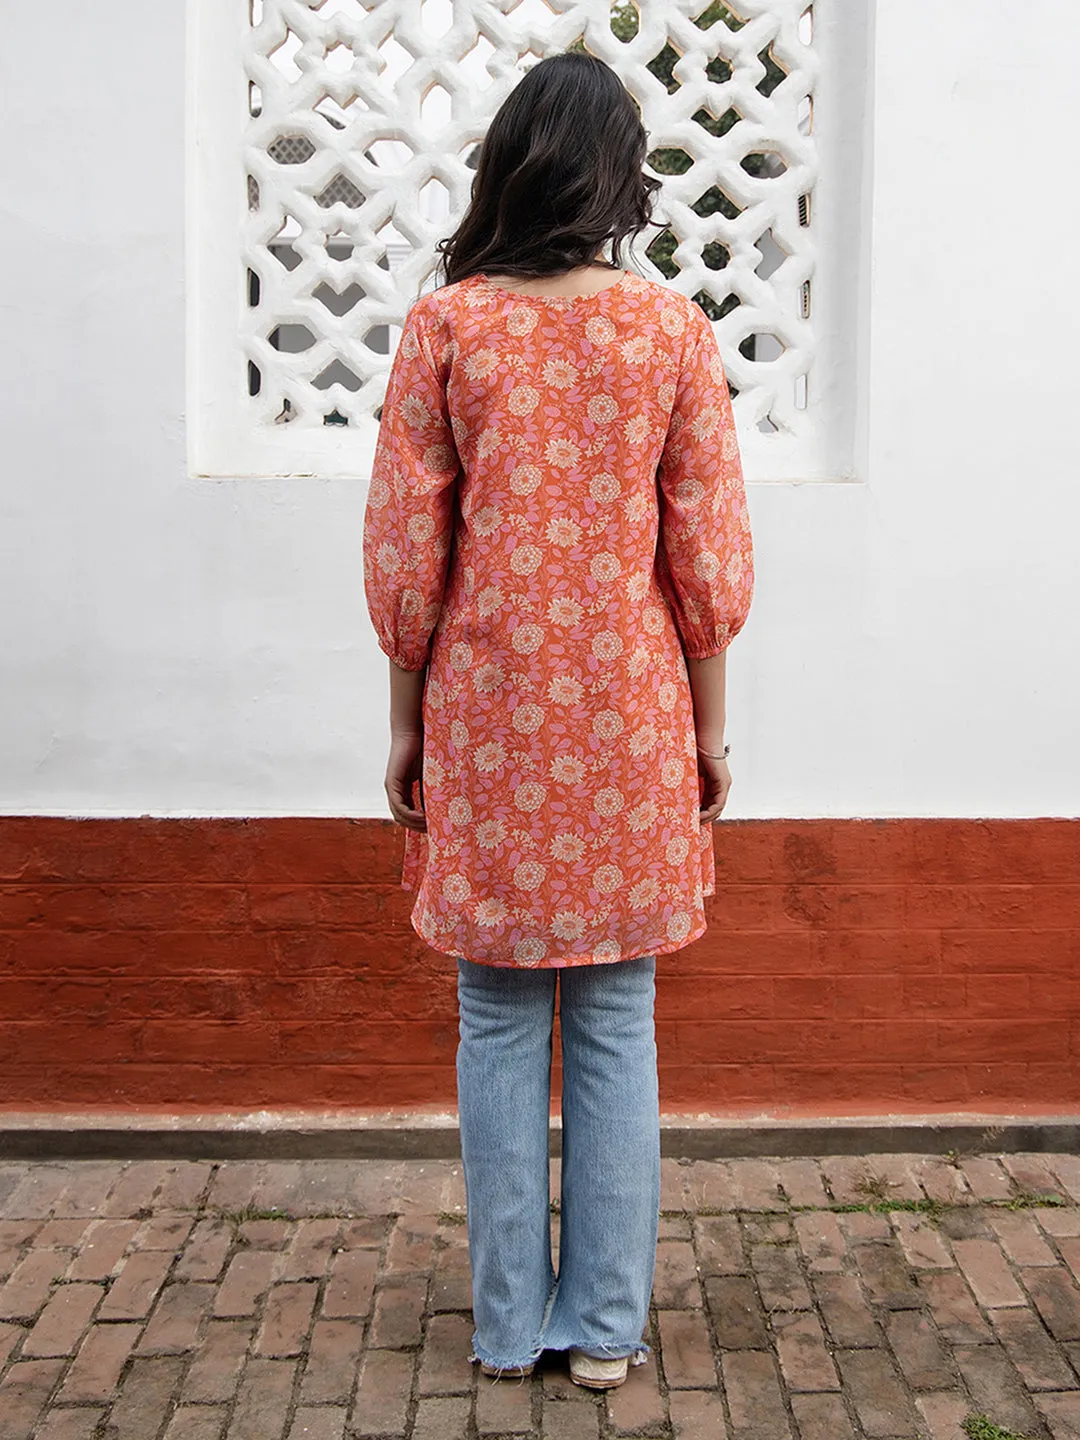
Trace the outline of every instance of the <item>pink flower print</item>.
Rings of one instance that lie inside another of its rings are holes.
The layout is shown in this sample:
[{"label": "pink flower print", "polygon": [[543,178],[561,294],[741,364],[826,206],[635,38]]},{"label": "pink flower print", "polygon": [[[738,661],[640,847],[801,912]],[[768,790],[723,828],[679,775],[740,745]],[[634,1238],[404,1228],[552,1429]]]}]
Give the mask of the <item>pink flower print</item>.
[{"label": "pink flower print", "polygon": [[511,555],[511,568],[517,575],[530,575],[539,568],[543,561],[543,553],[539,547],[526,544],[522,544],[515,547]]},{"label": "pink flower print", "polygon": [[549,767],[549,774],[554,782],[569,785],[579,785],[584,779],[587,773],[585,764],[579,759],[563,754],[553,758]]},{"label": "pink flower print", "polygon": [[501,819],[480,820],[475,826],[475,834],[478,845],[483,849],[494,849],[504,844],[508,837],[506,826]]},{"label": "pink flower print", "polygon": [[646,878],[631,887],[628,896],[628,902],[633,909],[643,909],[655,903],[660,893],[659,885],[654,879]]},{"label": "pink flower print", "polygon": [[598,791],[594,798],[594,809],[597,814],[609,819],[618,814],[624,807],[625,801],[621,793],[616,787],[608,786]]},{"label": "pink flower print", "polygon": [[590,573],[595,580],[606,582],[611,582],[618,578],[621,572],[621,563],[615,555],[609,552],[603,552],[594,556],[590,563]]},{"label": "pink flower print", "polygon": [[580,911],[561,911],[556,914],[552,923],[552,932],[555,937],[563,942],[580,940],[585,933],[588,925],[586,918]]},{"label": "pink flower print", "polygon": [[594,396],[590,399],[586,408],[589,418],[598,424],[605,424],[615,419],[619,412],[619,407],[613,396],[605,393]]},{"label": "pink flower print", "polygon": [[585,687],[580,681],[573,677],[566,675],[555,675],[549,683],[547,693],[550,700],[554,703],[571,706],[580,704],[585,692]]},{"label": "pink flower print", "polygon": [[622,882],[622,874],[618,866],[610,863],[597,868],[593,875],[593,884],[595,889],[603,894],[609,894],[617,890]]},{"label": "pink flower print", "polygon": [[584,328],[586,337],[593,345],[602,346],[609,345],[615,338],[617,333],[614,323],[608,316],[594,315],[589,318]]},{"label": "pink flower print", "polygon": [[526,781],[516,787],[513,792],[513,799],[516,806],[527,813],[538,811],[544,803],[547,793],[546,787],[538,782]]},{"label": "pink flower print", "polygon": [[474,914],[476,924],[483,928],[495,928],[503,925],[507,918],[508,913],[506,904],[499,898],[489,898],[477,903]]},{"label": "pink flower print", "polygon": [[546,878],[546,868],[537,861],[525,861],[515,867],[513,878],[516,885],[521,889],[527,891],[534,891],[541,886]]},{"label": "pink flower print", "polygon": [[581,454],[581,448],[572,441],[559,437],[553,437],[548,442],[545,448],[545,458],[553,465],[560,468],[568,468],[576,464]]},{"label": "pink flower print", "polygon": [[507,403],[511,414],[518,416],[529,415],[534,411],[540,400],[540,392],[532,386],[527,384],[516,385],[511,391]]},{"label": "pink flower print", "polygon": [[611,661],[623,652],[623,642],[621,636],[613,630],[606,630],[598,633],[594,638],[591,648],[594,655],[602,661]]},{"label": "pink flower print", "polygon": [[482,618],[489,618],[501,608],[504,602],[504,593],[501,587],[497,585],[491,585],[483,588],[477,598],[477,610]]},{"label": "pink flower print", "polygon": [[553,624],[569,627],[578,625],[584,613],[583,608],[578,602],[567,596],[557,596],[551,602],[548,609],[548,618]]},{"label": "pink flower print", "polygon": [[652,339],[647,335],[638,335],[630,338],[621,345],[621,352],[624,360],[632,364],[642,364],[652,357],[655,348]]},{"label": "pink flower print", "polygon": [[572,547],[579,543],[582,533],[582,527],[567,516],[555,516],[549,522],[544,535],[550,543],[564,547]]},{"label": "pink flower print", "polygon": [[545,716],[542,707],[536,704],[525,702],[515,708],[512,715],[512,725],[520,733],[528,735],[536,733],[543,725]]},{"label": "pink flower print", "polygon": [[477,380],[485,379],[493,373],[499,364],[499,354],[489,346],[472,352],[468,354],[462,363],[462,367],[466,376],[470,379]]},{"label": "pink flower print", "polygon": [[575,384],[579,377],[577,367],[565,360],[552,358],[546,361],[543,366],[542,375],[545,383],[557,389],[565,389]]},{"label": "pink flower print", "polygon": [[499,741],[490,741],[477,746],[473,755],[474,763],[479,773],[493,773],[499,769],[505,764],[507,757],[505,747]]},{"label": "pink flower print", "polygon": [[577,863],[583,858],[586,852],[586,845],[580,836],[564,833],[555,834],[550,843],[550,852],[553,858],[568,863]]},{"label": "pink flower print", "polygon": [[543,470],[535,464],[521,463],[514,468],[510,478],[510,485],[513,492],[519,495],[530,495],[543,482]]}]

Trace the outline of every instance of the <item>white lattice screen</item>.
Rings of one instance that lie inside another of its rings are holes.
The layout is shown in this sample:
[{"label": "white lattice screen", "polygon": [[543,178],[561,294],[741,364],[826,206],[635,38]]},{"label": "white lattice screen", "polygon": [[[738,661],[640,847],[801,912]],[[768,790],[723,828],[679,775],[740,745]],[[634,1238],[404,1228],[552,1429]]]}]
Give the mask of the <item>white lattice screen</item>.
[{"label": "white lattice screen", "polygon": [[808,0],[740,0],[738,8],[695,0],[613,7],[604,0],[422,0],[191,0],[192,156],[191,232],[196,338],[192,348],[193,468],[204,475],[367,475],[390,356],[411,299],[436,283],[434,241],[451,231],[466,206],[479,143],[491,116],[532,62],[579,44],[614,66],[638,103],[649,135],[649,169],[663,180],[651,227],[636,241],[634,268],[695,298],[713,318],[725,360],[749,478],[831,478],[836,468],[826,443],[830,403],[821,289],[820,38]]}]

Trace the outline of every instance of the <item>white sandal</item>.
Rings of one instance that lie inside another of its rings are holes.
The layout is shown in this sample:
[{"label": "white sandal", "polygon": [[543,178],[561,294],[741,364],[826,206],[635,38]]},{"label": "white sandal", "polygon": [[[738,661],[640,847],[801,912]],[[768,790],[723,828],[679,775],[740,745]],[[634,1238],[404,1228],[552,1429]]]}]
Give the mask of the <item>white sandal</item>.
[{"label": "white sandal", "polygon": [[522,1366],[499,1367],[484,1361],[473,1351],[469,1356],[470,1363],[480,1363],[480,1367],[483,1374],[494,1378],[527,1378],[533,1374],[536,1362],[529,1362]]},{"label": "white sandal", "polygon": [[486,1362],[481,1362],[481,1370],[484,1375],[499,1379],[504,1378],[526,1378],[532,1375],[535,1366],[531,1363],[524,1366],[504,1367],[497,1367]]},{"label": "white sandal", "polygon": [[626,1380],[628,1368],[628,1357],[604,1359],[588,1355],[579,1350],[572,1348],[569,1353],[571,1378],[574,1383],[590,1388],[601,1389],[618,1387]]}]

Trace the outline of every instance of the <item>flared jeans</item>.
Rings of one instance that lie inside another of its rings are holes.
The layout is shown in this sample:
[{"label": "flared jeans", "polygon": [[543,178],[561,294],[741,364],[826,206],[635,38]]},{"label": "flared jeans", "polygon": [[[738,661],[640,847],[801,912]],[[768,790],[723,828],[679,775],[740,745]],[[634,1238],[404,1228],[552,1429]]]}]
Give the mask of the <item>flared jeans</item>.
[{"label": "flared jeans", "polygon": [[[546,1349],[578,1349],[598,1358],[630,1357],[632,1364],[643,1364],[652,1347],[645,1341],[657,1249],[660,1191],[659,1105],[654,1017],[656,956],[609,963],[551,968],[496,967],[458,958],[459,1031],[457,1084],[475,1326],[471,1359],[504,1369],[530,1364]],[[549,1153],[552,1041],[557,984],[563,1070],[559,1269],[556,1276],[552,1261]]]}]

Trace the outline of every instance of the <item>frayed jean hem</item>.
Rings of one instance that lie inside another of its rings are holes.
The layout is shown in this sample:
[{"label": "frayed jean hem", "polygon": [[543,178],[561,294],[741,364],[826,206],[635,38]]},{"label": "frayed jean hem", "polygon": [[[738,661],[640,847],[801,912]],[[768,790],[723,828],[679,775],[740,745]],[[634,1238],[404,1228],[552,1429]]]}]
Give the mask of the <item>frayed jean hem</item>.
[{"label": "frayed jean hem", "polygon": [[616,1345],[568,1346],[559,1348],[568,1350],[572,1348],[592,1358],[601,1359],[617,1359],[627,1357],[631,1366],[645,1364],[652,1349],[645,1341]]},{"label": "frayed jean hem", "polygon": [[478,1343],[479,1327],[475,1328],[472,1337],[472,1351],[469,1357],[470,1363],[481,1362],[499,1370],[512,1369],[535,1364],[544,1348],[544,1337],[558,1288],[558,1277],[553,1275],[551,1281],[538,1334],[529,1353],[524,1358],[509,1360],[498,1358]]},{"label": "frayed jean hem", "polygon": [[500,1371],[507,1370],[513,1370],[535,1364],[543,1350],[542,1346],[536,1349],[531,1353],[521,1358],[509,1360],[499,1358],[476,1344],[474,1337],[472,1353],[468,1357],[470,1363],[481,1362]]},{"label": "frayed jean hem", "polygon": [[532,1352],[522,1357],[508,1360],[497,1357],[479,1345],[474,1335],[472,1342],[472,1352],[469,1356],[469,1363],[481,1362],[498,1370],[512,1370],[535,1364],[544,1349],[579,1350],[584,1354],[596,1359],[611,1359],[628,1358],[630,1364],[635,1366],[647,1363],[648,1357],[652,1352],[652,1347],[646,1342],[642,1341],[619,1344],[604,1344],[552,1346],[542,1344],[534,1348]]}]

